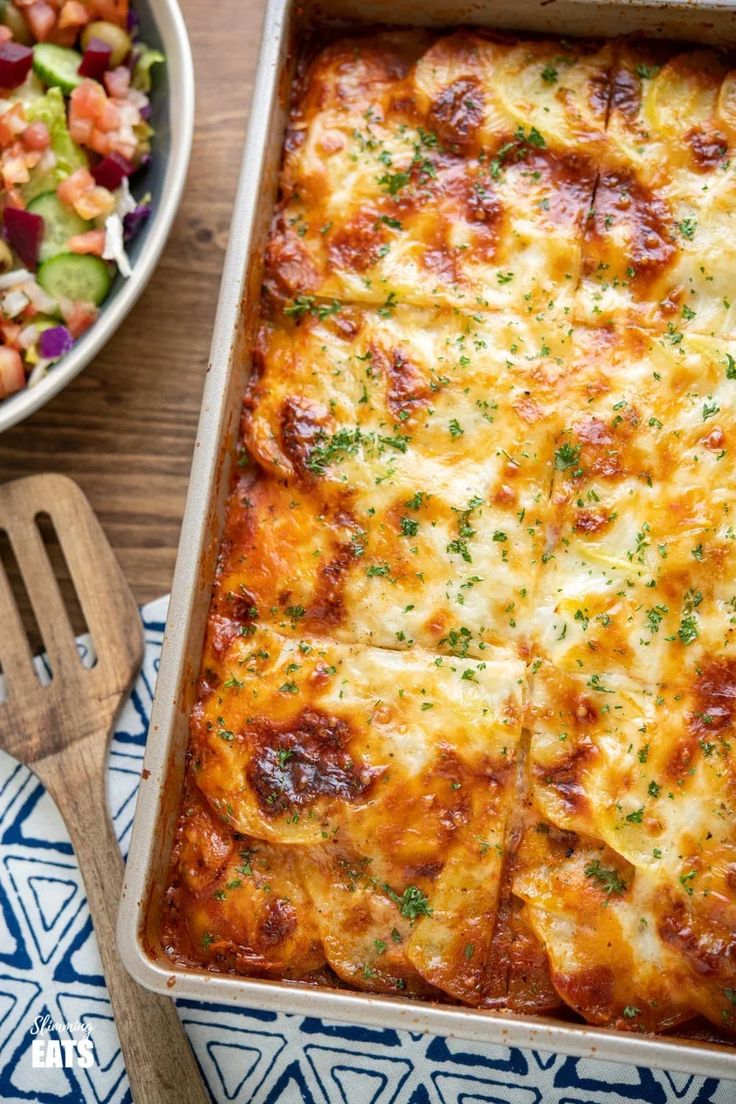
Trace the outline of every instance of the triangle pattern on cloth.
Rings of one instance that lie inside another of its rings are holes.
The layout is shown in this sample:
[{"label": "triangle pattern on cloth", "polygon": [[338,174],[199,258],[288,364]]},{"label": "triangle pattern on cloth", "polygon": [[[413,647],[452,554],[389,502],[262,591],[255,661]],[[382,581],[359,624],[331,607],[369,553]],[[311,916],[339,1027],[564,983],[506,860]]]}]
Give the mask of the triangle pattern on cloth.
[{"label": "triangle pattern on cloth", "polygon": [[[25,858],[17,855],[6,858],[5,864],[21,910],[25,915],[28,928],[42,962],[47,963],[58,950],[65,937],[71,935],[72,926],[85,902],[85,896],[79,871],[75,863],[49,862],[45,857]],[[71,883],[72,891],[60,905],[60,897],[67,893],[58,889],[58,882]],[[46,910],[43,887],[39,883],[48,882],[52,903]]]},{"label": "triangle pattern on cloth", "polygon": [[122,1082],[127,1086],[127,1077],[120,1044],[109,1001],[101,999],[65,994],[59,998],[59,1006],[62,1020],[69,1022],[81,1021],[89,1027],[94,1050],[94,1064],[89,1068],[79,1071],[79,1077],[87,1082],[92,1091],[94,1101],[104,1104],[112,1099]]},{"label": "triangle pattern on cloth", "polygon": [[602,1082],[606,1084],[608,1092],[619,1102],[630,1100],[638,1102],[642,1100],[656,1104],[666,1104],[664,1090],[651,1071],[645,1068],[567,1057],[562,1063],[555,1075],[555,1085],[560,1088],[567,1088],[592,1091],[598,1088]]},{"label": "triangle pattern on cloth", "polygon": [[689,1093],[695,1079],[693,1075],[678,1073],[671,1073],[664,1070],[664,1075],[671,1089],[675,1099],[680,1100],[684,1099]]},{"label": "triangle pattern on cloth", "polygon": [[224,1025],[218,1017],[206,1023],[186,1019],[186,1030],[208,1083],[214,1086],[219,1083],[227,1101],[236,1101],[240,1104],[249,1104],[271,1071],[277,1059],[286,1047],[287,1041],[283,1034],[239,1029]]},{"label": "triangle pattern on cloth", "polygon": [[[298,1061],[293,1061],[282,1073],[264,1100],[262,1104],[323,1104],[315,1098],[308,1087],[303,1073],[299,1066]],[[251,1102],[243,1100],[242,1104],[251,1104]]]},{"label": "triangle pattern on cloth", "polygon": [[[362,1054],[357,1051],[325,1047],[310,1043],[304,1047],[304,1052],[318,1080],[328,1094],[330,1101],[334,1098],[337,1104],[352,1104],[357,1100],[362,1104],[386,1104],[395,1098],[412,1071],[412,1064],[408,1059],[391,1055]],[[326,1088],[331,1082],[337,1086],[341,1096],[337,1097]]]},{"label": "triangle pattern on cloth", "polygon": [[30,771],[16,760],[3,751],[0,751],[0,821],[9,817],[9,809],[25,786],[36,783]]},{"label": "triangle pattern on cloth", "polygon": [[41,987],[38,982],[24,979],[20,981],[17,977],[0,975],[0,1049],[4,1046],[6,1041],[26,1015],[33,1002],[41,995]]},{"label": "triangle pattern on cloth", "polygon": [[[428,1059],[434,1062],[447,1062],[476,1069],[480,1068],[522,1076],[528,1073],[528,1063],[523,1052],[519,1049],[493,1045],[474,1044],[468,1041],[431,1036],[426,1054]],[[470,1049],[475,1045],[476,1050]]]},{"label": "triangle pattern on cloth", "polygon": [[211,1042],[206,1046],[220,1081],[227,1101],[235,1101],[246,1081],[257,1067],[261,1058],[261,1051],[255,1047],[249,1046],[247,1042],[239,1043],[221,1043]]},{"label": "triangle pattern on cloth", "polygon": [[[58,1068],[34,1070],[31,1055],[33,1037],[28,1033],[23,1036],[19,1046],[11,1053],[3,1053],[1,1060],[8,1059],[0,1069],[0,1100],[7,1100],[14,1097],[32,1101],[36,1104],[77,1104],[84,1099],[78,1082],[70,1069]],[[40,1016],[50,1015],[47,1007],[43,1006],[39,1011]],[[59,1039],[54,1030],[48,1033],[47,1038]],[[39,1081],[42,1076],[43,1090],[39,1092]]]},{"label": "triangle pattern on cloth", "polygon": [[78,888],[74,881],[42,875],[29,877],[27,884],[33,896],[44,930],[49,932]]},{"label": "triangle pattern on cloth", "polygon": [[[53,801],[40,784],[36,783],[29,788],[27,796],[14,818],[6,827],[2,837],[2,843],[6,846],[19,846],[41,851],[53,850],[65,854],[74,854],[65,825]],[[44,832],[35,834],[42,824]],[[29,770],[29,780],[35,782]]]},{"label": "triangle pattern on cloth", "polygon": [[438,1071],[432,1074],[432,1080],[436,1088],[442,1104],[508,1104],[509,1100],[516,1104],[538,1104],[539,1094],[536,1089],[521,1085],[510,1085],[451,1072]]},{"label": "triangle pattern on cloth", "polygon": [[332,1069],[332,1078],[339,1088],[344,1104],[353,1104],[357,1100],[363,1104],[378,1104],[388,1081],[385,1075],[377,1071],[337,1065]]},{"label": "triangle pattern on cloth", "polygon": [[122,1067],[122,1054],[111,1005],[109,999],[79,995],[72,993],[61,994],[58,1001],[62,1019],[66,1022],[73,1023],[79,1021],[88,1027],[94,1047],[96,1067],[104,1073],[109,1072],[117,1061]]},{"label": "triangle pattern on cloth", "polygon": [[23,942],[22,935],[18,921],[12,910],[9,898],[3,890],[2,878],[0,876],[0,962],[17,969],[26,970],[31,968],[32,962]]},{"label": "triangle pattern on cloth", "polygon": [[542,1053],[535,1051],[530,1051],[535,1063],[543,1071],[550,1070],[559,1059],[559,1055],[547,1053]]},{"label": "triangle pattern on cloth", "polygon": [[100,957],[90,916],[88,916],[80,930],[76,934],[55,967],[54,980],[66,984],[73,984],[79,982],[98,986],[104,988],[104,979]]}]

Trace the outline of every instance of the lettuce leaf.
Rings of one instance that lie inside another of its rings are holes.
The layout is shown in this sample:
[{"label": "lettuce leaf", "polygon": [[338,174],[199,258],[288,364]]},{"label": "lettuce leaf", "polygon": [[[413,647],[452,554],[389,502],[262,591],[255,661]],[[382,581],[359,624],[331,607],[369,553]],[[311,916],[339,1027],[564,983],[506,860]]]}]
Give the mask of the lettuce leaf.
[{"label": "lettuce leaf", "polygon": [[141,44],[142,46],[142,52],[138,60],[133,73],[132,86],[136,89],[145,93],[149,93],[152,86],[151,69],[154,64],[165,63],[165,56],[159,51]]},{"label": "lettuce leaf", "polygon": [[29,122],[41,121],[45,123],[49,131],[51,142],[51,148],[56,158],[55,168],[48,170],[34,169],[31,173],[31,179],[23,188],[24,198],[29,201],[44,192],[55,190],[59,183],[81,167],[86,167],[89,163],[86,154],[72,139],[67,126],[65,99],[59,87],[52,87],[44,95],[26,107],[26,115]]}]

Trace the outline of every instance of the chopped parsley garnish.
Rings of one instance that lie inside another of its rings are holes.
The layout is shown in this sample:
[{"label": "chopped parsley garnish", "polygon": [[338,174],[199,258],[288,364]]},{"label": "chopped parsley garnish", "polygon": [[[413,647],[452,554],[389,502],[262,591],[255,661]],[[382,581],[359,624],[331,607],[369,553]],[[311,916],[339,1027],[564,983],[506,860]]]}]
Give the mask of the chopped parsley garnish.
[{"label": "chopped parsley garnish", "polygon": [[405,504],[408,509],[418,510],[428,501],[429,495],[425,492],[419,491],[414,494],[411,499],[407,500]]},{"label": "chopped parsley garnish", "polygon": [[638,63],[635,69],[636,74],[643,79],[651,79],[657,76],[660,70],[660,66],[655,65],[651,66],[644,63]]},{"label": "chopped parsley garnish", "polygon": [[678,224],[678,228],[683,237],[691,241],[693,240],[697,227],[697,223],[695,219],[691,218],[685,218]]},{"label": "chopped parsley garnish", "polygon": [[341,310],[341,304],[335,299],[331,304],[317,303],[313,295],[300,295],[295,298],[290,305],[284,308],[284,314],[291,317],[300,318],[309,312],[322,321]]},{"label": "chopped parsley garnish", "polygon": [[662,621],[665,615],[669,612],[669,608],[665,604],[660,604],[648,610],[646,615],[649,629],[652,634],[658,633]]},{"label": "chopped parsley garnish", "polygon": [[398,304],[398,299],[396,293],[390,290],[385,301],[378,309],[378,313],[382,318],[391,318],[394,310]]},{"label": "chopped parsley garnish", "polygon": [[533,126],[531,126],[528,135],[525,134],[524,127],[520,125],[517,129],[515,136],[520,141],[525,142],[535,147],[542,149],[546,147],[546,143],[542,134]]},{"label": "chopped parsley garnish", "polygon": [[699,636],[698,624],[697,619],[694,614],[687,614],[682,617],[678,631],[678,636],[681,642],[686,646],[694,642]]},{"label": "chopped parsley garnish", "polygon": [[325,436],[323,444],[317,444],[312,448],[306,461],[306,467],[315,474],[323,475],[328,465],[347,456],[356,454],[363,438],[360,430],[357,426],[354,430],[342,429],[329,438]]},{"label": "chopped parsley garnish", "polygon": [[409,885],[400,896],[387,883],[383,883],[382,888],[387,895],[400,910],[401,915],[413,922],[418,916],[431,916],[433,912],[427,897],[417,886]]},{"label": "chopped parsley garnish", "polygon": [[394,196],[410,182],[410,174],[407,172],[399,172],[391,174],[385,174],[378,178],[378,184],[386,189],[390,195]]},{"label": "chopped parsley garnish", "polygon": [[627,887],[627,883],[621,879],[617,871],[613,868],[609,869],[602,867],[598,859],[586,865],[585,870],[586,877],[595,879],[607,896],[623,894]]},{"label": "chopped parsley garnish", "polygon": [[691,884],[692,880],[697,876],[697,870],[692,870],[687,873],[680,875],[679,880],[685,891],[689,896],[693,896],[693,888]]},{"label": "chopped parsley garnish", "polygon": [[581,445],[575,445],[565,442],[555,451],[555,466],[557,470],[563,471],[568,469],[577,465],[579,460],[581,449]]},{"label": "chopped parsley garnish", "polygon": [[553,65],[547,64],[541,73],[541,77],[544,82],[548,84],[553,84],[557,82],[558,78],[558,70]]}]

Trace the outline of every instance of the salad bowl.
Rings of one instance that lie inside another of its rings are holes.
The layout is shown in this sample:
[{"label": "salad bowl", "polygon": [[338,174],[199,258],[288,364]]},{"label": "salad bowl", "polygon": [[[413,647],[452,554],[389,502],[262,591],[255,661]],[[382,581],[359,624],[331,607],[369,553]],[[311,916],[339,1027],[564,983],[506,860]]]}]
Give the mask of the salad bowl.
[{"label": "salad bowl", "polygon": [[147,285],[164,247],[181,199],[190,157],[194,116],[194,74],[190,47],[183,18],[176,0],[135,0],[134,7],[140,23],[140,37],[146,44],[164,55],[166,64],[157,65],[153,74],[150,123],[154,131],[150,159],[136,174],[132,185],[136,196],[146,198],[152,212],[126,247],[131,271],[127,278],[117,270],[95,321],[60,359],[51,364],[44,374],[31,375],[29,385],[0,401],[0,432],[10,428],[40,408],[71,381],[100,351],[119,327]]}]

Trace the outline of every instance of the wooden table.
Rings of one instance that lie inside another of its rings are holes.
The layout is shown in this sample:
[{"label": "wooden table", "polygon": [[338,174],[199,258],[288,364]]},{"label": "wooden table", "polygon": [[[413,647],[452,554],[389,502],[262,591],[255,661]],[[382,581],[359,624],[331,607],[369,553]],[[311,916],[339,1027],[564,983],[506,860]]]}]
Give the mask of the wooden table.
[{"label": "wooden table", "polygon": [[90,499],[112,543],[137,599],[142,603],[166,592],[170,587],[220,279],[228,236],[261,29],[263,0],[180,0],[190,36],[196,70],[197,116],[192,158],[186,192],[167,247],[146,292],[109,345],[75,381],[32,417],[0,437],[0,481],[36,472],[59,471],[76,479]]}]

